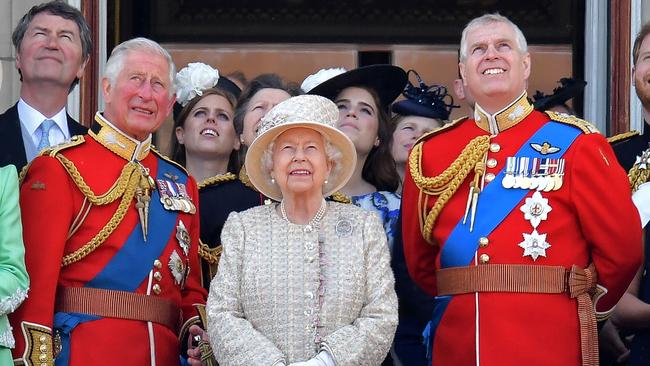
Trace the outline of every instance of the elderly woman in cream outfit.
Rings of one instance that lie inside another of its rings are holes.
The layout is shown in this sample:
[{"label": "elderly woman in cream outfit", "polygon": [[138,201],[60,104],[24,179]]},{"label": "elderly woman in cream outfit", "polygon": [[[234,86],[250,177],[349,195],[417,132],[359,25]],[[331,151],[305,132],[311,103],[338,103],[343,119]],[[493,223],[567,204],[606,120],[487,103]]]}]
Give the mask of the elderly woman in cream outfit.
[{"label": "elderly woman in cream outfit", "polygon": [[350,177],[355,165],[355,150],[350,140],[335,128],[339,114],[336,105],[321,96],[305,95],[291,98],[277,105],[262,120],[257,136],[248,151],[246,166],[251,182],[264,194],[281,202],[276,205],[259,206],[240,213],[231,213],[222,232],[223,251],[217,276],[211,285],[207,308],[209,337],[218,362],[223,366],[246,365],[356,365],[379,365],[388,352],[397,324],[397,304],[386,238],[381,222],[375,214],[352,205],[326,202],[324,198],[342,187]]}]

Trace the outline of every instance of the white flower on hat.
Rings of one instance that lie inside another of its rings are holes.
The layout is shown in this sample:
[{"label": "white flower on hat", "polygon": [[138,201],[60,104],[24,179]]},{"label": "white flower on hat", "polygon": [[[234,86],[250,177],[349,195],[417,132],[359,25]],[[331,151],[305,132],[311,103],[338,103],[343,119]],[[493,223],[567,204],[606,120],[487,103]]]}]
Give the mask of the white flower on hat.
[{"label": "white flower on hat", "polygon": [[217,83],[219,79],[219,71],[210,66],[200,62],[196,62],[194,63],[190,63],[176,74],[177,98],[177,102],[183,106],[184,106],[192,99],[197,96],[201,96],[204,90],[214,87]]},{"label": "white flower on hat", "polygon": [[346,68],[330,68],[326,69],[321,69],[315,74],[310,75],[301,83],[301,88],[306,94],[312,89],[324,82],[334,77],[347,72]]}]

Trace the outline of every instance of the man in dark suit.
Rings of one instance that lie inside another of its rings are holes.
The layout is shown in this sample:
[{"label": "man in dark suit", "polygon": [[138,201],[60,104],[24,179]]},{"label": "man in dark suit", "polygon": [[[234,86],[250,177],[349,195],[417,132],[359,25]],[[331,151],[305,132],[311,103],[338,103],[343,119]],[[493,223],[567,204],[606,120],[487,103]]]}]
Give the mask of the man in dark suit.
[{"label": "man in dark suit", "polygon": [[66,106],[68,94],[78,82],[84,71],[92,46],[90,29],[79,10],[61,1],[52,1],[32,7],[21,19],[12,34],[12,41],[16,49],[16,67],[21,77],[20,100],[0,116],[0,134],[6,143],[0,145],[0,167],[11,163],[19,170],[35,157],[42,148],[60,143],[74,135],[85,134],[87,129],[69,116],[66,111]]}]

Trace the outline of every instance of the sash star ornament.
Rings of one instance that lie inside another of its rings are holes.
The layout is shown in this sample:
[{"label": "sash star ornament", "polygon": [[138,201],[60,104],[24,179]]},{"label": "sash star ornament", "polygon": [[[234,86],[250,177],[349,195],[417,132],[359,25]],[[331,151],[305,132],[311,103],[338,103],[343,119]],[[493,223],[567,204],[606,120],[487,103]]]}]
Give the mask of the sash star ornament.
[{"label": "sash star ornament", "polygon": [[524,213],[525,219],[530,221],[534,229],[536,229],[542,220],[546,220],[548,218],[548,214],[552,209],[548,203],[548,199],[544,198],[539,191],[535,191],[533,195],[525,199],[525,203],[519,209]]},{"label": "sash star ornament", "polygon": [[184,277],[186,273],[186,269],[185,264],[176,250],[174,250],[171,255],[168,265],[172,273],[174,280],[177,285],[181,285],[184,281]]},{"label": "sash star ornament", "polygon": [[551,245],[546,242],[546,234],[539,234],[536,230],[532,230],[534,231],[530,234],[523,233],[524,241],[523,241],[517,245],[524,249],[524,253],[523,256],[529,256],[535,261],[540,256],[546,257],[546,251]]},{"label": "sash star ornament", "polygon": [[182,249],[185,256],[187,256],[189,252],[190,242],[190,237],[189,233],[181,219],[179,222],[176,228],[177,229],[176,236],[177,241],[178,240],[179,244]]},{"label": "sash star ornament", "polygon": [[638,166],[638,169],[643,170],[644,170],[648,169],[648,165],[650,165],[650,149],[646,149],[641,155],[636,157],[635,166]]}]

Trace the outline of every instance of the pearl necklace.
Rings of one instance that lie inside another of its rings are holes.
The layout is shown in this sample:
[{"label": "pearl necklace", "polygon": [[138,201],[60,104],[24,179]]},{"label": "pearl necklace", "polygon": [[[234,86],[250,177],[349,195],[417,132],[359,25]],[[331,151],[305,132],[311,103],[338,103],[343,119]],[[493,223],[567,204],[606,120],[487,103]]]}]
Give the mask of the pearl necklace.
[{"label": "pearl necklace", "polygon": [[[324,198],[318,210],[314,216],[307,225],[313,227],[318,227],[321,221],[325,214],[327,208],[327,204]],[[280,203],[280,210],[282,218],[290,223],[292,222],[288,219],[283,199]]]}]

